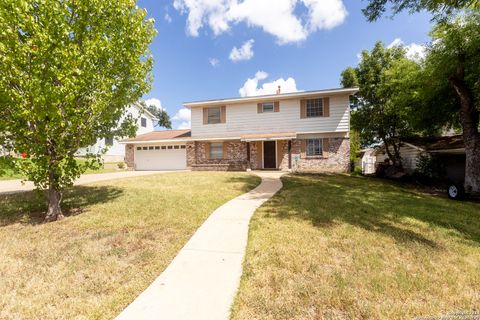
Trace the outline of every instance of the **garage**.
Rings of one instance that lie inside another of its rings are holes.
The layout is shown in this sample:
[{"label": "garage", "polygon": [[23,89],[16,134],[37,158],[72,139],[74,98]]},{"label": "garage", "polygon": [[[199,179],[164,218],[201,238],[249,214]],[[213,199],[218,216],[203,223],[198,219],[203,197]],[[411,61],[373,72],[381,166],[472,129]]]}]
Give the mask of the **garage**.
[{"label": "garage", "polygon": [[185,144],[177,144],[173,145],[161,145],[137,146],[135,150],[135,170],[177,170],[186,169],[186,148]]}]

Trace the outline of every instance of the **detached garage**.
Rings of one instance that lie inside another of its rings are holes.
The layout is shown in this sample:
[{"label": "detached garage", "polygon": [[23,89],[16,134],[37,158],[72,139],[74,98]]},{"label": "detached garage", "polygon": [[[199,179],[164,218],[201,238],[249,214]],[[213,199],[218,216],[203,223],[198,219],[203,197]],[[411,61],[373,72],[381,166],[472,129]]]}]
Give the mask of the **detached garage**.
[{"label": "detached garage", "polygon": [[187,165],[186,152],[186,143],[190,137],[190,130],[170,130],[166,131],[151,132],[121,142],[126,145],[126,155],[125,160],[129,168],[140,171],[157,170],[179,170],[186,169]]}]

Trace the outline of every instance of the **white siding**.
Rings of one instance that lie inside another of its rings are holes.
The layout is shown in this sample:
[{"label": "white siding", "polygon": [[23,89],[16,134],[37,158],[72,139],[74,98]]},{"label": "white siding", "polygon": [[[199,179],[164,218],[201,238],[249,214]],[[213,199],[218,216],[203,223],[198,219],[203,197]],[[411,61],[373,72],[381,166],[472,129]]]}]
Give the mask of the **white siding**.
[{"label": "white siding", "polygon": [[[152,119],[148,114],[143,114],[142,117],[145,117],[147,120],[146,128],[141,126],[141,119],[139,118],[140,112],[137,106],[133,105],[127,109],[125,114],[119,122],[121,123],[125,117],[130,113],[134,118],[138,118],[137,123],[137,135],[154,131],[154,124]],[[103,156],[111,156],[119,157],[114,161],[121,161],[125,155],[125,145],[118,142],[124,139],[123,137],[117,137],[119,138],[114,138],[113,145],[109,147],[107,152]],[[92,153],[100,153],[106,146],[105,139],[99,139],[96,144],[87,148],[81,148],[76,154],[80,156],[86,154],[87,150]]]},{"label": "white siding", "polygon": [[[400,154],[403,167],[407,173],[413,173],[417,167],[416,163],[418,158],[422,151],[405,144],[402,144],[400,148]],[[388,157],[386,153],[381,153],[376,157],[377,163],[382,162]],[[391,146],[390,149],[393,153],[393,149]]]},{"label": "white siding", "polygon": [[349,128],[349,95],[339,95],[337,96],[330,96],[330,117],[304,118],[300,118],[300,99],[280,100],[280,112],[257,113],[257,104],[253,102],[241,104],[226,105],[226,123],[203,125],[203,118],[202,107],[192,107],[192,137],[201,136],[238,136],[244,134],[266,133],[289,132],[348,132]]}]

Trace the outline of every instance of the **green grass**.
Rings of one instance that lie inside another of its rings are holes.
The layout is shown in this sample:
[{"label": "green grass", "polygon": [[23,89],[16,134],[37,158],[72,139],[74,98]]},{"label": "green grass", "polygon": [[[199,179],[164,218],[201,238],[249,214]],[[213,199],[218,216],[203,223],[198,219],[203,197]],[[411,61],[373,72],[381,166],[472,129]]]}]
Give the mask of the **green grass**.
[{"label": "green grass", "polygon": [[[15,169],[0,156],[0,181],[4,180],[23,179],[24,177],[22,174],[14,170]],[[86,174],[106,173],[115,172],[126,171],[126,169],[119,169],[118,166],[119,162],[109,162],[103,164],[100,168],[96,169],[87,169],[85,173]],[[81,159],[76,160],[81,164],[85,161]],[[17,161],[27,161],[29,160],[23,159],[17,159]]]},{"label": "green grass", "polygon": [[232,319],[411,319],[422,316],[432,316],[458,311],[480,310],[480,202],[455,202],[406,185],[369,178],[340,175],[292,175],[283,177],[284,188],[256,212],[251,223],[248,246],[240,289],[233,307]]},{"label": "green grass", "polygon": [[31,192],[0,196],[0,319],[112,319],[155,279],[166,267],[189,238],[213,210],[225,202],[251,189],[259,183],[258,177],[244,173],[172,173],[116,180],[75,187],[64,196],[63,207],[67,217],[62,221],[46,224],[41,223],[46,210],[44,199]]}]

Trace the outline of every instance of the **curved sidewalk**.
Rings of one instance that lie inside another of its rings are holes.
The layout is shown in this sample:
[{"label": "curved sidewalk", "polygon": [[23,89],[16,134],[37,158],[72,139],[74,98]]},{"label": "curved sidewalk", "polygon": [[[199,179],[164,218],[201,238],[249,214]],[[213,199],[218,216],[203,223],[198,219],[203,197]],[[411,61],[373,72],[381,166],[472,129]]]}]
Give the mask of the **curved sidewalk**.
[{"label": "curved sidewalk", "polygon": [[250,219],[257,208],[276,193],[283,186],[280,180],[281,172],[256,172],[262,179],[261,184],[253,190],[226,203],[214,211],[200,227],[160,276],[123,311],[116,319],[121,320],[151,320],[155,319],[168,320],[202,320],[228,319],[230,314],[230,308],[237,290],[242,272],[242,264],[248,237],[248,228]]}]

